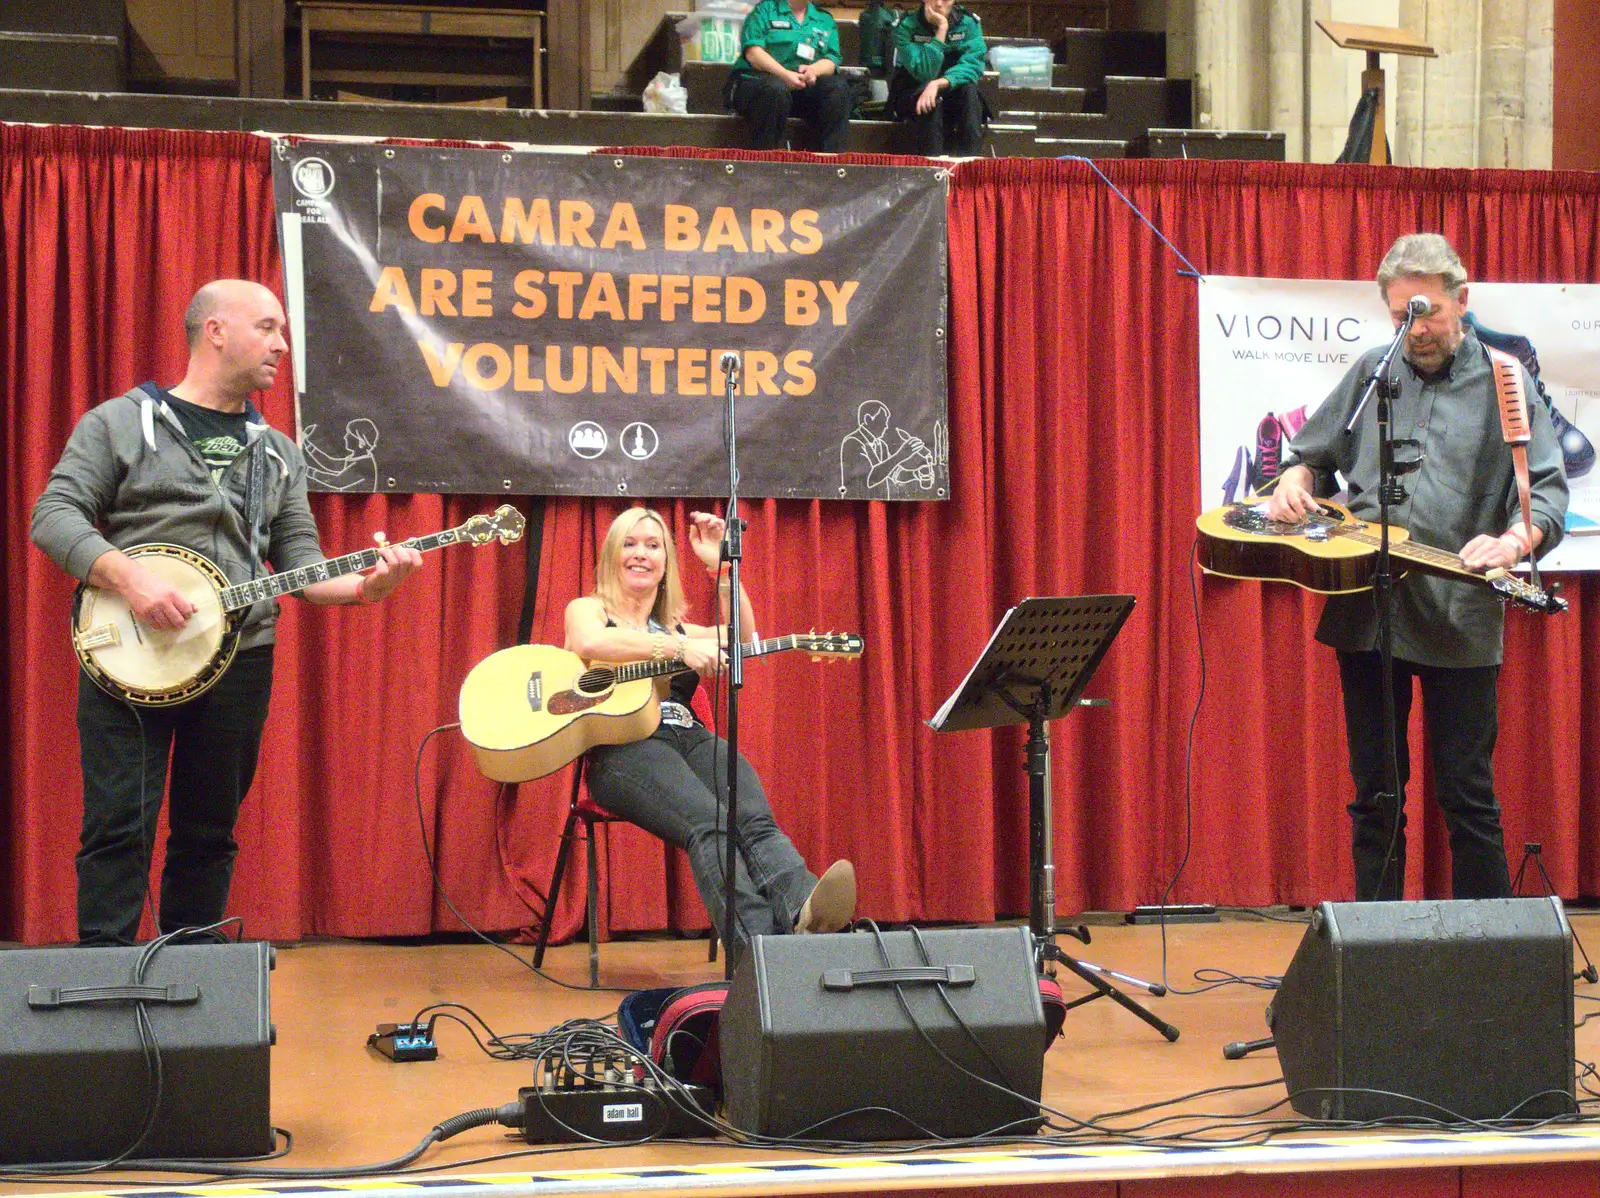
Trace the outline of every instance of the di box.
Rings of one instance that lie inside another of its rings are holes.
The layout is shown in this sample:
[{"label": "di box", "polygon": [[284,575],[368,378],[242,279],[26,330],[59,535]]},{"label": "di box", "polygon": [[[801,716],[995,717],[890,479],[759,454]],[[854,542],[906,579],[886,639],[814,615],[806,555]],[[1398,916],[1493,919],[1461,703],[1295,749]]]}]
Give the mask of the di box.
[{"label": "di box", "polygon": [[1030,933],[1022,927],[754,937],[736,972],[719,1023],[726,1118],[743,1130],[769,1136],[863,1141],[972,1136],[1003,1129],[1026,1134],[1043,1122],[1038,1108],[1043,1070],[1044,1019]]},{"label": "di box", "polygon": [[1362,1120],[1401,1115],[1440,1118],[1543,1117],[1576,1111],[1571,933],[1559,898],[1323,904],[1316,911],[1267,1014],[1293,1108],[1313,1118]]},{"label": "di box", "polygon": [[152,957],[141,983],[142,1003],[129,996],[141,947],[22,949],[0,953],[0,1163],[104,1160],[119,1155],[136,1141],[157,1095],[140,1037],[138,1007],[146,1011],[150,1037],[159,1048],[161,1071],[159,1117],[139,1157],[220,1158],[260,1155],[275,1148],[269,1112],[269,1055],[274,1033],[270,1020],[268,978],[273,949],[265,942],[165,946]]}]

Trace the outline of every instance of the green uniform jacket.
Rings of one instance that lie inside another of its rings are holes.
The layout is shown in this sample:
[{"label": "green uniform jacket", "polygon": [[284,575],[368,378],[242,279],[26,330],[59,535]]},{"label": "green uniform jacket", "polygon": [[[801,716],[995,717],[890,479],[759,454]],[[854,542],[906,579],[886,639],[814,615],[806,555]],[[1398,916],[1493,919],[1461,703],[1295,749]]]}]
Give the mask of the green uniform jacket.
[{"label": "green uniform jacket", "polygon": [[[832,15],[813,4],[808,5],[803,18],[796,19],[787,0],[761,0],[744,20],[740,56],[732,68],[735,73],[758,74],[744,54],[752,46],[763,47],[784,69],[796,71],[805,65],[827,58],[837,66],[843,65],[836,23]],[[809,58],[800,56],[799,47],[809,45],[815,53]]]},{"label": "green uniform jacket", "polygon": [[985,69],[986,47],[978,17],[959,6],[952,9],[944,45],[934,40],[934,28],[926,19],[920,4],[916,11],[901,19],[894,32],[897,68],[907,71],[917,82],[925,84],[943,76],[952,88],[978,81]]}]

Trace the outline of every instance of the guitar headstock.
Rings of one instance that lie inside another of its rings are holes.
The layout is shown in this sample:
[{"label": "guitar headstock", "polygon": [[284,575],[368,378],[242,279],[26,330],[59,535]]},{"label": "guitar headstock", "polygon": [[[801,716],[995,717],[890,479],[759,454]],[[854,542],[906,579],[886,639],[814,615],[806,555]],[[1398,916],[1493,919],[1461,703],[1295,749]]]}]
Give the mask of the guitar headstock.
[{"label": "guitar headstock", "polygon": [[1503,601],[1510,602],[1542,614],[1558,614],[1568,610],[1568,603],[1557,594],[1559,583],[1552,586],[1548,592],[1509,573],[1485,579]]},{"label": "guitar headstock", "polygon": [[501,504],[492,515],[477,515],[468,519],[459,529],[462,538],[476,545],[485,545],[497,540],[503,545],[520,540],[525,532],[526,518],[511,504]]},{"label": "guitar headstock", "polygon": [[814,660],[857,658],[864,652],[864,640],[859,634],[830,632],[820,634],[813,632],[797,636],[797,647],[811,655]]}]

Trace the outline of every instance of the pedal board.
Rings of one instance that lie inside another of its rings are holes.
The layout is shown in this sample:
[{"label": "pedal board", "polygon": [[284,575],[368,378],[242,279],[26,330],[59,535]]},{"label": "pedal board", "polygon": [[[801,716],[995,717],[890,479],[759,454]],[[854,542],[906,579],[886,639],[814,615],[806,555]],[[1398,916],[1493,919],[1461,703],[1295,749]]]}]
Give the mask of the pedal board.
[{"label": "pedal board", "polygon": [[518,1091],[523,1105],[523,1139],[529,1143],[558,1143],[604,1141],[625,1142],[657,1138],[699,1137],[716,1131],[708,1122],[715,1110],[715,1098],[709,1086],[687,1083],[677,1089],[677,1097],[690,1099],[703,1115],[696,1114],[655,1085],[631,1086],[600,1082],[555,1088],[525,1087]]}]

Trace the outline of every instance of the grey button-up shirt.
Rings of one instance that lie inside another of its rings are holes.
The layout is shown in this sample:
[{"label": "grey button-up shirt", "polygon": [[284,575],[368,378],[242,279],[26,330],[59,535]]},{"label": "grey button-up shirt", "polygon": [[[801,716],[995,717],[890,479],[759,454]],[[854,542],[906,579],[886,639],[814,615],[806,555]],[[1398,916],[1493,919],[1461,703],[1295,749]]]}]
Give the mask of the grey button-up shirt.
[{"label": "grey button-up shirt", "polygon": [[[1521,519],[1511,451],[1504,442],[1488,354],[1469,327],[1448,368],[1435,378],[1424,377],[1404,360],[1393,367],[1401,392],[1392,404],[1393,436],[1420,440],[1424,462],[1419,470],[1401,477],[1409,498],[1390,508],[1390,523],[1408,530],[1413,541],[1456,552],[1478,534],[1500,535]],[[1394,654],[1421,665],[1457,668],[1496,665],[1502,661],[1503,608],[1492,590],[1468,581],[1425,575],[1413,568],[1395,585]],[[1354,434],[1343,431],[1383,350],[1373,349],[1361,357],[1293,439],[1285,466],[1299,462],[1318,470],[1337,470],[1348,484],[1350,511],[1362,519],[1378,520],[1378,445],[1376,400],[1370,401]],[[1559,446],[1547,410],[1524,371],[1532,438],[1528,447],[1533,520],[1544,532],[1541,555],[1562,539],[1568,493]],[[1344,652],[1376,649],[1377,623],[1372,592],[1329,596],[1317,632],[1318,640]]]}]

